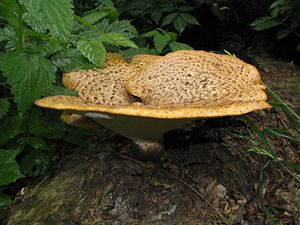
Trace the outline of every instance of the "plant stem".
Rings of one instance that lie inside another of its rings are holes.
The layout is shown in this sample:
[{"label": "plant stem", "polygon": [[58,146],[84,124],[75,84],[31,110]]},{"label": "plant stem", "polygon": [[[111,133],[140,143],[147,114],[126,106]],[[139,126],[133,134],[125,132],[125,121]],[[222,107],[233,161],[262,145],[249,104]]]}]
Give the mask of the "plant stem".
[{"label": "plant stem", "polygon": [[0,98],[0,100],[13,100],[13,97],[6,97],[4,98]]},{"label": "plant stem", "polygon": [[19,48],[22,52],[24,49],[24,29],[23,25],[22,14],[23,14],[21,6],[19,6],[19,18],[18,22],[19,28]]},{"label": "plant stem", "polygon": [[262,168],[260,172],[259,179],[258,188],[258,192],[260,204],[261,209],[262,209],[265,216],[271,225],[277,225],[277,224],[274,219],[272,215],[267,207],[264,202],[264,195],[263,186],[265,179],[265,170],[269,165],[271,162],[272,161],[268,161]]}]

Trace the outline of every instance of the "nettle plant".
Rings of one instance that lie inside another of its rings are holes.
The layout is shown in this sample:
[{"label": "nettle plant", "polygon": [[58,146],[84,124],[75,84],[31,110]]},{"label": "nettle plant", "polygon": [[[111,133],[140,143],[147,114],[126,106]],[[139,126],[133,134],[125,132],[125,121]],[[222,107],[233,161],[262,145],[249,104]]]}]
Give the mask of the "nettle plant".
[{"label": "nettle plant", "polygon": [[273,28],[277,28],[276,39],[282,39],[286,37],[291,34],[295,35],[299,38],[299,42],[296,48],[298,52],[300,49],[300,32],[299,34],[300,26],[299,21],[296,17],[296,13],[298,14],[300,9],[300,5],[297,1],[289,0],[275,0],[270,6],[270,15],[261,17],[257,19],[250,24],[254,30],[259,31],[267,30]]},{"label": "nettle plant", "polygon": [[59,143],[52,141],[61,139],[81,146],[84,132],[71,130],[56,120],[57,116],[54,112],[45,112],[32,107],[32,102],[43,96],[62,94],[76,95],[60,86],[60,75],[62,71],[71,71],[95,67],[101,67],[106,57],[106,51],[116,50],[123,51],[129,48],[139,48],[131,39],[138,35],[137,31],[128,20],[118,20],[118,12],[111,1],[105,0],[96,8],[79,16],[74,14],[72,0],[0,0],[0,46],[1,50],[0,61],[0,108],[0,209],[10,202],[10,197],[3,192],[9,183],[15,182],[19,178],[26,176],[34,177],[44,173],[54,156],[54,151]]}]

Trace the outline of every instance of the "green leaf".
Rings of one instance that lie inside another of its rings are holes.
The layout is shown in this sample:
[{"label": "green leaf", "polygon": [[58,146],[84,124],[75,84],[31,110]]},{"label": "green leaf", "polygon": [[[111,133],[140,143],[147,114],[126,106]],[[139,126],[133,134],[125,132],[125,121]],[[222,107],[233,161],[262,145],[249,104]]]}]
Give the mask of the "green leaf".
[{"label": "green leaf", "polygon": [[143,34],[142,37],[147,37],[145,38],[154,36],[160,33],[159,32],[159,31],[155,29],[155,30],[150,31]]},{"label": "green leaf", "polygon": [[105,42],[112,44],[116,46],[129,47],[134,48],[138,48],[138,46],[128,38],[123,35],[119,33],[106,33],[102,35],[98,38],[102,41]]},{"label": "green leaf", "polygon": [[296,48],[296,51],[299,51],[300,49],[300,43],[299,43]]},{"label": "green leaf", "polygon": [[0,119],[1,119],[5,116],[8,111],[9,107],[9,102],[5,99],[0,99]]},{"label": "green leaf", "polygon": [[50,154],[40,150],[35,150],[33,151],[32,151],[24,157],[22,158],[21,163],[21,169],[24,174],[33,177],[35,177],[45,173],[48,168],[50,161]]},{"label": "green leaf", "polygon": [[21,113],[26,113],[31,106],[33,101],[37,99],[46,94],[51,87],[55,80],[55,72],[49,60],[45,58],[38,55],[26,55],[22,53],[18,52],[8,52],[10,53],[3,54],[0,58],[0,70],[3,70],[4,75],[7,79],[8,84],[12,86],[11,91],[13,93],[15,102],[17,103],[18,109]]},{"label": "green leaf", "polygon": [[44,9],[44,5],[45,1],[43,0],[19,0],[19,3],[25,6],[27,12],[23,14],[23,18],[26,23],[30,26],[32,27],[32,29],[38,32],[40,32],[45,33],[49,27],[49,25],[45,19]]},{"label": "green leaf", "polygon": [[293,134],[288,131],[288,130],[277,128],[265,128],[263,131],[264,135],[275,136],[282,137],[287,139],[296,144],[300,146],[300,140],[297,140],[299,139],[293,137]]},{"label": "green leaf", "polygon": [[162,16],[163,10],[159,9],[155,10],[150,14],[151,19],[152,19],[157,25]]},{"label": "green leaf", "polygon": [[195,9],[195,7],[193,7],[185,5],[182,5],[178,7],[179,10],[185,12],[191,11]]},{"label": "green leaf", "polygon": [[74,14],[73,9],[73,5],[70,0],[46,0],[48,1],[44,1],[44,14],[46,19],[49,26],[49,29],[53,36],[61,40],[65,41],[67,40],[72,28]]},{"label": "green leaf", "polygon": [[289,3],[287,2],[289,1],[283,0],[277,0],[275,1],[271,4],[270,9],[273,9],[278,7],[283,6]]},{"label": "green leaf", "polygon": [[167,32],[168,36],[169,35],[171,43],[172,42],[176,42],[178,34],[173,32]]},{"label": "green leaf", "polygon": [[292,127],[300,133],[300,116],[287,104],[274,92],[267,86],[265,85],[267,93],[270,96],[276,101],[270,105],[274,106],[272,107],[277,107],[281,109],[285,115]]},{"label": "green leaf", "polygon": [[182,33],[186,27],[187,23],[187,22],[182,19],[182,17],[176,17],[178,18],[174,21],[173,25],[176,30],[180,33]]},{"label": "green leaf", "polygon": [[278,30],[276,37],[278,39],[282,39],[290,34],[292,31],[288,29],[282,29]]},{"label": "green leaf", "polygon": [[88,59],[83,56],[79,50],[75,49],[65,49],[67,50],[60,51],[53,55],[51,59],[52,63],[62,71],[65,72],[77,71],[81,69],[87,69],[95,67],[95,64],[91,63]]},{"label": "green leaf", "polygon": [[183,50],[191,50],[194,48],[189,45],[184,43],[176,42],[171,42],[170,41],[169,46],[172,51]]},{"label": "green leaf", "polygon": [[64,49],[67,49],[68,47],[67,43],[54,38],[53,38],[48,41],[42,46],[42,50],[44,51],[46,56],[52,55],[53,54]]},{"label": "green leaf", "polygon": [[178,17],[178,13],[176,12],[177,13],[172,13],[168,15],[164,18],[161,26],[165,26],[171,23]]},{"label": "green leaf", "polygon": [[82,54],[84,56],[91,62],[100,67],[103,65],[106,55],[106,50],[101,41],[100,40],[92,39],[82,39],[77,42],[77,48]]},{"label": "green leaf", "polygon": [[16,34],[15,32],[11,27],[7,26],[1,29],[0,30],[0,42],[3,41],[16,40]]},{"label": "green leaf", "polygon": [[47,94],[49,96],[65,95],[66,96],[75,96],[78,94],[74,91],[63,87],[62,86],[54,85],[54,87],[53,85]]},{"label": "green leaf", "polygon": [[19,150],[14,150],[12,149],[8,150],[0,149],[0,163],[1,161],[0,168],[0,186],[10,184],[8,183],[14,182],[19,178],[25,177],[20,173],[19,164],[15,161],[15,157],[19,154]]},{"label": "green leaf", "polygon": [[95,67],[95,64],[92,63],[86,58],[81,54],[81,52],[76,49],[72,48],[62,51],[58,52],[52,56],[51,60],[53,64],[61,70],[61,71],[66,72],[77,71],[83,69],[87,69]]},{"label": "green leaf", "polygon": [[180,15],[184,21],[185,21],[190,24],[195,25],[200,25],[196,18],[190,14],[186,13],[180,13]]},{"label": "green leaf", "polygon": [[1,0],[0,3],[0,18],[1,18],[8,21],[9,20],[13,17],[17,18],[17,12],[18,6],[16,0]]},{"label": "green leaf", "polygon": [[131,48],[132,49],[128,49],[122,52],[122,57],[123,55],[124,59],[129,61],[132,56],[138,54],[149,54],[156,55],[157,53],[154,49],[144,48],[135,49]]},{"label": "green leaf", "polygon": [[1,193],[0,194],[0,210],[1,210],[8,206],[12,201],[10,197]]},{"label": "green leaf", "polygon": [[92,12],[87,14],[82,17],[82,19],[83,19],[91,24],[94,24],[102,19],[107,16],[107,13],[106,12],[94,11]]},{"label": "green leaf", "polygon": [[41,150],[46,150],[48,146],[44,140],[40,137],[31,137],[30,140],[30,144],[34,149]]},{"label": "green leaf", "polygon": [[64,126],[63,126],[61,121],[58,120],[57,115],[56,117],[50,116],[52,115],[48,113],[44,115],[41,110],[32,110],[30,114],[27,118],[25,122],[28,128],[29,133],[34,136],[38,136],[42,137],[46,139],[52,139],[56,140],[57,139],[61,139],[64,135],[65,131]]},{"label": "green leaf", "polygon": [[256,20],[252,23],[250,25],[254,27],[253,29],[257,31],[260,31],[272,28],[277,26],[283,23],[278,19],[273,17],[267,16],[269,17],[261,17]]},{"label": "green leaf", "polygon": [[129,38],[131,38],[138,35],[138,33],[135,27],[130,24],[130,21],[126,20],[120,20],[122,21],[115,20],[114,22],[110,23],[108,19],[104,19],[95,25],[104,33],[112,33],[110,32],[116,33],[120,33]]},{"label": "green leaf", "polygon": [[169,42],[170,40],[170,36],[167,34],[158,34],[154,36],[153,40],[155,48],[160,54]]},{"label": "green leaf", "polygon": [[23,121],[21,117],[17,115],[16,115],[12,117],[4,117],[2,121],[1,119],[0,134],[0,145],[5,143],[9,140],[13,138],[17,135],[23,132],[21,126]]}]

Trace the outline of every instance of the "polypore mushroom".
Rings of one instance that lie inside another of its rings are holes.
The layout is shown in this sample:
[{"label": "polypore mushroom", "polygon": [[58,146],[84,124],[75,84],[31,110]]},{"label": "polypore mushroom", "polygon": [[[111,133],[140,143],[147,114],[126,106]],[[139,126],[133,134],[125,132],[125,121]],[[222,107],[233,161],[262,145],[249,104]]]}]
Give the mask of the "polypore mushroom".
[{"label": "polypore mushroom", "polygon": [[189,121],[204,118],[238,115],[244,114],[256,110],[270,108],[270,106],[266,101],[267,97],[264,91],[264,87],[260,83],[260,75],[256,68],[234,57],[199,51],[190,50],[170,53],[163,57],[144,55],[135,56],[129,64],[119,59],[102,69],[75,72],[64,75],[63,82],[67,88],[77,89],[79,97],[67,96],[52,96],[35,101],[38,106],[60,110],[69,111],[78,114],[82,114],[118,133],[133,140],[140,148],[141,155],[149,157],[158,156],[163,148],[161,143],[163,134],[167,131],[181,126]]}]

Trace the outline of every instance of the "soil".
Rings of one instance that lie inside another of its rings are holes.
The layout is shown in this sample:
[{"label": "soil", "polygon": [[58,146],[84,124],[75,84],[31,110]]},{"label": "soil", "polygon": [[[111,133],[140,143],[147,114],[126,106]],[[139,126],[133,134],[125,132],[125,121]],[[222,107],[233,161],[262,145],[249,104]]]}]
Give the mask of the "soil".
[{"label": "soil", "polygon": [[[0,217],[0,224],[7,225],[104,225],[139,224],[167,225],[182,224],[209,225],[228,224],[259,225],[268,224],[259,203],[258,190],[259,175],[262,168],[269,159],[249,151],[251,145],[248,127],[241,116],[223,118],[191,122],[181,129],[170,131],[165,136],[165,151],[160,163],[141,162],[132,158],[130,153],[133,146],[128,140],[120,136],[110,133],[105,140],[98,141],[96,137],[90,137],[88,150],[70,149],[40,182],[34,185],[22,189],[11,206]],[[265,204],[279,224],[300,225],[300,190],[295,181],[273,162],[266,170],[267,178],[264,183],[263,190],[265,198]],[[300,113],[300,68],[288,63],[261,56],[252,56],[252,59],[261,72],[262,78],[266,84],[270,87],[284,100],[291,104],[298,113]],[[257,123],[260,127],[279,126],[285,119],[278,109],[272,109],[249,114]],[[283,139],[275,139],[273,147],[280,158],[299,162],[299,150]]]}]

